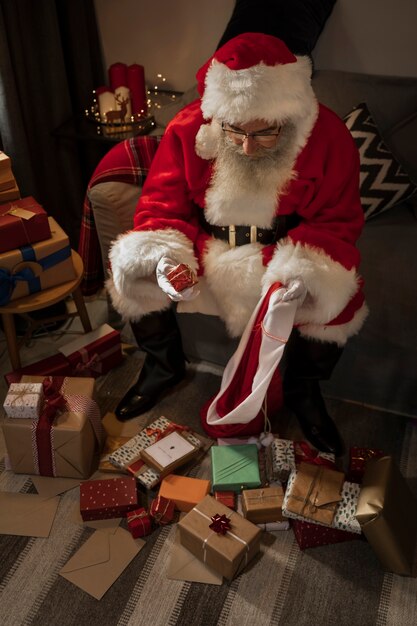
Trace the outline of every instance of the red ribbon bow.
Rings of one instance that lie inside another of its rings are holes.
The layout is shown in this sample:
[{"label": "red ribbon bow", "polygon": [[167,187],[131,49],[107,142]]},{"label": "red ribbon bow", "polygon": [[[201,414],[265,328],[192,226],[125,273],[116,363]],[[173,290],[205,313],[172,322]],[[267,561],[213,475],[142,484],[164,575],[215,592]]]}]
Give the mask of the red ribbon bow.
[{"label": "red ribbon bow", "polygon": [[230,520],[225,514],[220,515],[216,514],[211,517],[212,523],[208,527],[218,534],[224,535],[231,529]]},{"label": "red ribbon bow", "polygon": [[321,456],[319,451],[310,447],[308,443],[304,441],[300,441],[295,444],[295,446],[296,460],[299,461],[301,460],[310,463],[324,466],[329,468],[334,469],[334,463],[328,459]]},{"label": "red ribbon bow", "polygon": [[40,475],[54,476],[54,470],[53,453],[51,441],[51,428],[57,413],[59,409],[64,409],[66,405],[66,401],[64,397],[60,392],[64,379],[63,377],[54,377],[54,381],[47,377],[43,382],[44,398],[43,408],[36,427],[36,443],[38,454],[38,466]]}]

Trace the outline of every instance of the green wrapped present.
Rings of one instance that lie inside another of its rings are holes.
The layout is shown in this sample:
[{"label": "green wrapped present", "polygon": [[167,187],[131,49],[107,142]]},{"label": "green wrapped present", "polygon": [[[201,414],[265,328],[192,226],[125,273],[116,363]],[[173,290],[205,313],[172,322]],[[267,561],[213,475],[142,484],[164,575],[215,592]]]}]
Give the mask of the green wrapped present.
[{"label": "green wrapped present", "polygon": [[243,489],[257,488],[261,486],[261,482],[258,459],[258,450],[256,444],[241,444],[243,445],[211,446],[211,453],[212,487],[213,491],[218,490],[231,490],[239,493]]}]

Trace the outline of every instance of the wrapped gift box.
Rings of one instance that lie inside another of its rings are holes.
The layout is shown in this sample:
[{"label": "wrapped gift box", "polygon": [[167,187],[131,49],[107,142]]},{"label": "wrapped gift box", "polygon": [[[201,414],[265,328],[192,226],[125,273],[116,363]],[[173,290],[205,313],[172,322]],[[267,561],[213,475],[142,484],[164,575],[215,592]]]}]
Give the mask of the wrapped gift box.
[{"label": "wrapped gift box", "polygon": [[328,527],[310,522],[292,519],[291,524],[296,539],[299,546],[302,550],[310,548],[339,543],[349,541],[361,539],[362,535],[337,529],[337,528]]},{"label": "wrapped gift box", "polygon": [[198,455],[200,450],[200,446],[193,445],[188,439],[177,432],[173,432],[168,435],[163,437],[153,444],[141,451],[141,458],[145,463],[158,471],[161,477],[173,472],[173,470],[183,465],[192,458]]},{"label": "wrapped gift box", "polygon": [[72,376],[86,376],[95,378],[108,372],[115,367],[120,364],[123,358],[121,348],[120,332],[114,329],[107,324],[103,324],[98,328],[90,332],[84,334],[78,338],[59,348],[59,350],[69,362],[72,369]]},{"label": "wrapped gift box", "polygon": [[261,484],[258,459],[258,448],[254,443],[234,446],[212,446],[211,450],[212,490],[231,490],[239,493],[243,488],[258,488]]},{"label": "wrapped gift box", "polygon": [[8,386],[15,382],[19,382],[24,375],[43,376],[71,376],[71,367],[67,359],[61,354],[56,354],[16,370],[11,371],[4,375],[4,377]]},{"label": "wrapped gift box", "polygon": [[[361,534],[361,529],[356,517],[356,511],[360,490],[359,485],[345,481],[343,473],[320,466],[313,467],[308,464],[301,464],[299,469],[292,472],[289,478],[282,506],[284,516],[301,521],[309,521],[319,525],[330,526],[338,530]],[[334,481],[333,486],[327,482],[329,476]],[[297,486],[297,478],[301,475],[302,480]],[[333,472],[342,476],[332,475]]]},{"label": "wrapped gift box", "polygon": [[185,516],[178,522],[179,542],[200,560],[230,580],[243,570],[260,550],[260,540],[262,532],[258,527],[223,505],[212,497],[208,495]]},{"label": "wrapped gift box", "polygon": [[12,383],[6,396],[3,406],[5,410],[7,417],[12,418],[20,418],[37,419],[39,418],[43,400],[43,387],[42,383]]},{"label": "wrapped gift box", "polygon": [[361,483],[363,478],[367,462],[371,459],[384,456],[384,452],[379,449],[374,449],[363,447],[351,447],[349,451],[349,464],[347,477],[349,481],[354,482]]},{"label": "wrapped gift box", "polygon": [[0,278],[0,305],[5,305],[10,301],[73,280],[75,276],[68,237],[62,229],[53,218],[48,217],[52,237],[43,241],[5,252],[0,254],[0,267],[2,271]]},{"label": "wrapped gift box", "polygon": [[[53,385],[49,392],[45,389],[45,402],[39,419],[36,423],[36,429],[32,419],[13,419],[5,418],[2,423],[5,440],[12,470],[17,473],[77,478],[84,479],[90,476],[98,461],[98,454],[103,438],[99,408],[94,400],[95,382],[93,378],[76,378],[52,377]],[[49,416],[45,409],[51,397],[60,407]],[[43,382],[44,377],[22,376],[22,383]]]},{"label": "wrapped gift box", "polygon": [[6,252],[10,250],[51,238],[51,230],[47,215],[44,209],[33,197],[29,196],[0,206],[0,253]]},{"label": "wrapped gift box", "polygon": [[136,485],[136,480],[132,477],[117,478],[93,480],[83,482],[80,486],[80,512],[83,520],[88,521],[102,519],[108,519],[120,517],[138,508],[138,497]]},{"label": "wrapped gift box", "polygon": [[372,459],[367,462],[357,506],[356,516],[366,538],[383,566],[387,571],[406,576],[417,576],[416,559],[417,533],[417,501],[397,466],[391,456],[385,456],[378,459]]},{"label": "wrapped gift box", "polygon": [[314,448],[306,441],[294,441],[294,453],[296,466],[302,462],[315,464],[318,465],[322,465],[331,469],[335,467],[336,460],[334,454],[320,451]]},{"label": "wrapped gift box", "polygon": [[156,524],[161,525],[165,525],[169,524],[174,520],[175,510],[175,502],[160,495],[159,495],[152,501],[149,512],[150,517],[154,520]]},{"label": "wrapped gift box", "polygon": [[272,458],[272,477],[274,480],[285,481],[287,480],[291,472],[296,467],[295,462],[294,443],[293,441],[279,438],[275,438],[270,447]]},{"label": "wrapped gift box", "polygon": [[276,486],[272,487],[265,487],[260,489],[242,490],[242,508],[244,517],[256,524],[261,523],[283,521],[282,506],[284,494],[282,486]]},{"label": "wrapped gift box", "polygon": [[177,510],[184,512],[188,512],[206,496],[210,490],[210,481],[204,479],[200,479],[171,474],[162,479],[159,491],[159,495],[174,502]]},{"label": "wrapped gift box", "polygon": [[127,517],[127,523],[129,530],[134,538],[138,538],[149,535],[153,529],[152,524],[152,520],[149,515],[145,508],[141,507],[132,511],[127,512],[126,519]]},{"label": "wrapped gift box", "polygon": [[214,491],[213,496],[219,502],[233,510],[236,510],[237,502],[237,497],[235,492],[231,491]]},{"label": "wrapped gift box", "polygon": [[167,278],[176,291],[180,292],[197,284],[198,282],[197,277],[193,270],[189,266],[185,264],[180,264],[175,267],[167,274]]},{"label": "wrapped gift box", "polygon": [[[163,416],[161,416],[152,422],[135,436],[113,453],[109,455],[109,461],[117,468],[130,473],[135,476],[141,486],[149,490],[157,486],[161,481],[161,476],[159,472],[153,468],[149,467],[141,458],[141,452],[164,436],[174,431],[181,432],[187,439],[190,443],[199,448],[200,454],[204,454],[208,449],[212,443],[210,440],[198,434],[186,427],[175,423]],[[196,461],[199,457],[194,457],[192,461]]]}]

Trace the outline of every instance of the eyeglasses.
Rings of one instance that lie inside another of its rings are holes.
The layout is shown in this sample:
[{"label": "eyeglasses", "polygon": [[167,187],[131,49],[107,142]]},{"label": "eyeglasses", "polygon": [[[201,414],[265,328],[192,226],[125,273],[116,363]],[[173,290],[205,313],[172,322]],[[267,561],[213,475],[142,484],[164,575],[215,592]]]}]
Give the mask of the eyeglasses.
[{"label": "eyeglasses", "polygon": [[275,132],[268,131],[266,132],[246,132],[242,130],[233,129],[231,128],[223,122],[222,123],[221,127],[226,136],[238,145],[242,145],[246,139],[252,138],[258,144],[265,147],[272,147],[276,142],[281,130],[281,127],[277,128]]}]

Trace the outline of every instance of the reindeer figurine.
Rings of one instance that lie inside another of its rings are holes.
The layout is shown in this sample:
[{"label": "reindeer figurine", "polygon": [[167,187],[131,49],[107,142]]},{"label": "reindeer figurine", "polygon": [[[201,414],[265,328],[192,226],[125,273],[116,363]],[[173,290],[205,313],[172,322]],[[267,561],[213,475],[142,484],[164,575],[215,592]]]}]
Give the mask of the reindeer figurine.
[{"label": "reindeer figurine", "polygon": [[127,111],[128,104],[130,100],[128,96],[122,98],[121,94],[116,94],[115,98],[116,102],[120,105],[120,109],[107,111],[105,115],[106,115],[106,123],[113,124],[118,121],[122,124],[124,123]]}]

